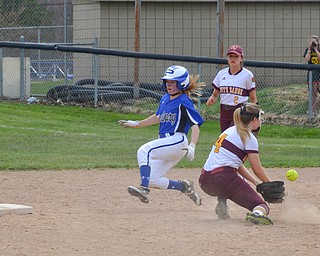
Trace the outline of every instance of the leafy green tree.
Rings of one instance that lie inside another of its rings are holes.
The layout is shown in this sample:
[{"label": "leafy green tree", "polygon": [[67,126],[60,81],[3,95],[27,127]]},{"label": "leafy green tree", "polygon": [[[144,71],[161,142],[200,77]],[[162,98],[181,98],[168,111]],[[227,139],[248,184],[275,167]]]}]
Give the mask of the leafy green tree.
[{"label": "leafy green tree", "polygon": [[39,4],[37,0],[14,0],[16,1],[8,0],[0,0],[0,27],[14,27],[31,26],[50,25],[53,16],[51,12],[46,9],[45,5]]}]

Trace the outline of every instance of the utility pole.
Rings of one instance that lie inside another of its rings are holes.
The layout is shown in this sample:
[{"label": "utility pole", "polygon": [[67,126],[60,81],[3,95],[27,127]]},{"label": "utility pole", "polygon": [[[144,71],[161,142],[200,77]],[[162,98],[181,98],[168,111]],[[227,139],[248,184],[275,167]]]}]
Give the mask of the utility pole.
[{"label": "utility pole", "polygon": [[[140,16],[141,4],[141,0],[136,0],[135,3],[135,51],[138,52],[140,51]],[[139,73],[139,58],[134,58],[134,89],[133,93],[134,95],[134,99],[138,99],[139,97]]]},{"label": "utility pole", "polygon": [[223,0],[217,0],[217,57],[219,58],[223,58],[223,49],[224,31],[224,19],[225,5],[225,1]]}]

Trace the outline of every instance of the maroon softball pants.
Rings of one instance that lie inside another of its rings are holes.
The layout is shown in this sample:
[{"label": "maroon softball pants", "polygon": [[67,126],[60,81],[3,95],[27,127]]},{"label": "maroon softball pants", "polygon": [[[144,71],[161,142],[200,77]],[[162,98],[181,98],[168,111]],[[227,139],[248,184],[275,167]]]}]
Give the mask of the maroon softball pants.
[{"label": "maroon softball pants", "polygon": [[199,184],[202,190],[207,194],[211,196],[216,196],[221,199],[228,199],[241,206],[251,211],[258,205],[264,205],[267,212],[269,212],[269,208],[265,201],[261,198],[259,194],[241,177],[237,174],[236,169],[229,167],[222,167],[208,172],[203,170],[199,178]]}]

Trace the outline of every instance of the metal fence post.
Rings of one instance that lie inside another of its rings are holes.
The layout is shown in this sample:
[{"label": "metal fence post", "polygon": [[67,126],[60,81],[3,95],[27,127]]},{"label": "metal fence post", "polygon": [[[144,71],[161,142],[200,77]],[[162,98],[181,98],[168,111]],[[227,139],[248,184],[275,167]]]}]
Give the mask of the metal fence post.
[{"label": "metal fence post", "polygon": [[313,90],[312,86],[313,88],[312,73],[313,71],[310,70],[308,76],[309,74],[308,81],[308,121],[311,121],[312,117],[312,110],[313,98],[312,100],[313,96]]},{"label": "metal fence post", "polygon": [[[37,63],[38,69],[38,74],[42,74],[42,69],[41,64],[40,60],[41,62],[41,51],[39,48],[38,53],[38,57],[37,55],[38,59],[38,65]],[[41,31],[39,27],[37,28],[38,40],[39,45],[41,42]]]},{"label": "metal fence post", "polygon": [[[67,0],[64,0],[64,43],[66,44],[68,43],[67,36],[68,31],[66,30],[68,29],[67,22]],[[67,52],[64,52],[64,81],[67,86],[68,83],[68,74],[67,57]]]},{"label": "metal fence post", "polygon": [[[135,51],[138,52],[140,51],[140,24],[141,4],[141,0],[136,0],[135,3]],[[134,85],[133,89],[134,99],[138,99],[140,97],[139,93],[140,81],[139,73],[140,59],[138,58],[134,58]]]},{"label": "metal fence post", "polygon": [[4,49],[0,48],[0,96],[2,99],[3,95],[3,50]]},{"label": "metal fence post", "polygon": [[[25,97],[25,63],[24,58],[25,60],[25,51],[22,47],[21,49],[20,52],[20,100],[23,100]],[[20,36],[20,42],[24,42],[24,37],[22,36]]]},{"label": "metal fence post", "polygon": [[[197,68],[197,72],[199,76],[199,78],[198,82],[201,82],[202,78],[201,79],[202,75],[202,71],[201,67],[202,67],[200,63],[198,63]],[[198,104],[197,104],[199,112],[201,109],[201,96],[198,96]]]},{"label": "metal fence post", "polygon": [[[98,81],[99,77],[98,62],[98,56],[99,55],[95,54],[93,56],[93,67],[94,85],[94,106],[97,107],[98,97]],[[93,47],[97,48],[98,46],[98,41],[97,37],[94,38]]]}]

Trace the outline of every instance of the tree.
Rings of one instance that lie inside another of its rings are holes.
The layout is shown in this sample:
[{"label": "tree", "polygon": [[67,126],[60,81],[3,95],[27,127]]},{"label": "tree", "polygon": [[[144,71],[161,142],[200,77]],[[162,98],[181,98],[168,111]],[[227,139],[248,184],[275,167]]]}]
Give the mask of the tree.
[{"label": "tree", "polygon": [[1,13],[0,21],[0,27],[19,27],[34,26],[38,26],[51,25],[52,19],[52,13],[46,9],[46,6],[42,4],[39,4],[37,0],[18,0],[12,1],[4,0],[0,0],[0,15]]}]

